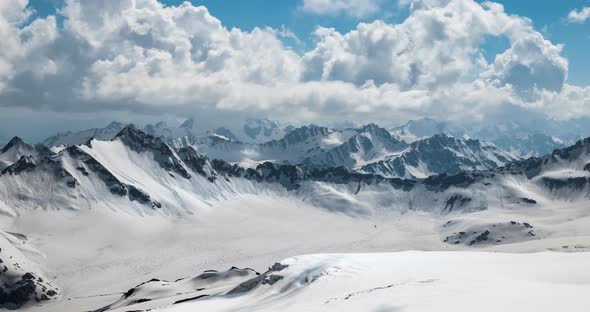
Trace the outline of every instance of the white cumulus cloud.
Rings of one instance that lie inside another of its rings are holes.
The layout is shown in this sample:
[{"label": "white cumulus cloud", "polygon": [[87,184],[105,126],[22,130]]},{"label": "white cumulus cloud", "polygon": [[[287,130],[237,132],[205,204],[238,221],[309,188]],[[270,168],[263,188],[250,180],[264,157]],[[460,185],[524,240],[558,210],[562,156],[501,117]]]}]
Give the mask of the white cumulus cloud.
[{"label": "white cumulus cloud", "polygon": [[[58,29],[55,16],[32,19],[25,0],[5,0],[0,7],[0,108],[18,107],[59,112],[129,112],[158,115],[165,113],[180,116],[197,115],[209,120],[242,116],[249,114],[294,121],[335,121],[342,120],[393,122],[418,116],[430,116],[444,119],[483,118],[491,112],[510,105],[543,113],[555,118],[590,115],[590,88],[567,85],[568,62],[561,54],[562,46],[549,41],[534,29],[529,19],[507,14],[500,4],[489,2],[480,4],[472,0],[408,0],[410,14],[402,23],[392,24],[379,20],[362,24],[344,34],[330,28],[319,27],[315,32],[316,44],[306,52],[297,53],[283,44],[281,37],[286,31],[260,27],[248,31],[227,27],[204,7],[186,2],[178,6],[166,6],[156,0],[67,0],[61,12],[64,26]],[[511,45],[489,64],[483,56],[482,46],[489,37],[506,37]]]},{"label": "white cumulus cloud", "polygon": [[573,10],[568,14],[567,19],[569,22],[576,23],[583,23],[590,18],[590,7],[585,7],[580,10]]}]

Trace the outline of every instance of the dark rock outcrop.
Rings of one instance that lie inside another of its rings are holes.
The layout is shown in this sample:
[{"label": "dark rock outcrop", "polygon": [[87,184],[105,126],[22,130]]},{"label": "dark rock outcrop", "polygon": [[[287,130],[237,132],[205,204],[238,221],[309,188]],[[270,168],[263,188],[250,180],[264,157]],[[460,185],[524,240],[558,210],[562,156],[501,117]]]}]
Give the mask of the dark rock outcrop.
[{"label": "dark rock outcrop", "polygon": [[117,134],[113,140],[120,140],[132,150],[139,153],[149,151],[153,153],[155,161],[166,170],[174,172],[187,179],[191,177],[190,173],[185,168],[174,152],[162,139],[145,133],[133,125],[129,125],[124,128]]}]

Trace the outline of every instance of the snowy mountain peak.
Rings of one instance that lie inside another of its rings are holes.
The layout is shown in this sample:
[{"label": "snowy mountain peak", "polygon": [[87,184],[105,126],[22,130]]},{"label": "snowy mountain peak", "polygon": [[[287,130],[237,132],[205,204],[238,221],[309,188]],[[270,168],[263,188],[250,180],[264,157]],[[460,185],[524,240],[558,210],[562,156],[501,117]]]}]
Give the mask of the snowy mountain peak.
[{"label": "snowy mountain peak", "polygon": [[136,126],[133,124],[129,124],[122,129],[117,133],[113,139],[119,138],[123,138],[128,137],[128,138],[148,136]]},{"label": "snowy mountain peak", "polygon": [[504,165],[519,158],[498,148],[492,144],[473,139],[463,139],[454,137],[444,133],[440,133],[428,138],[411,143],[408,149],[399,154],[384,158],[384,160],[365,165],[361,170],[365,172],[379,174],[389,177],[416,178],[424,178],[437,174],[456,174],[462,171],[493,169]]},{"label": "snowy mountain peak", "polygon": [[385,129],[373,123],[371,123],[361,127],[358,131],[360,133],[364,132],[374,134],[382,137],[386,137],[390,138],[391,134]]},{"label": "snowy mountain peak", "polygon": [[126,126],[124,125],[126,124],[116,121],[112,121],[108,126],[103,129],[107,130],[116,129],[120,129]]},{"label": "snowy mountain peak", "polygon": [[327,135],[332,131],[328,128],[319,126],[311,124],[313,125],[304,126],[294,129],[282,139],[290,143],[302,142],[312,137],[317,136],[323,136]]},{"label": "snowy mountain peak", "polygon": [[1,152],[4,153],[8,151],[10,149],[14,147],[23,145],[27,144],[20,138],[21,137],[15,136],[2,148]]},{"label": "snowy mountain peak", "polygon": [[13,137],[0,151],[0,171],[1,171],[10,166],[16,162],[24,156],[34,156],[40,153],[38,152],[40,151],[44,153],[48,152],[41,146],[34,147],[26,143],[19,137]]},{"label": "snowy mountain peak", "polygon": [[132,124],[127,126],[117,134],[113,140],[119,140],[129,147],[130,149],[140,153],[146,151],[151,151],[154,155],[154,160],[160,164],[164,169],[178,173],[184,178],[189,179],[191,176],[172,149],[160,138],[147,134]]},{"label": "snowy mountain peak", "polygon": [[368,124],[359,129],[343,143],[323,153],[305,159],[305,164],[316,164],[332,166],[343,166],[351,168],[357,168],[371,162],[377,161],[389,155],[398,153],[406,147],[406,143],[400,141],[395,138],[385,129],[373,124]]}]

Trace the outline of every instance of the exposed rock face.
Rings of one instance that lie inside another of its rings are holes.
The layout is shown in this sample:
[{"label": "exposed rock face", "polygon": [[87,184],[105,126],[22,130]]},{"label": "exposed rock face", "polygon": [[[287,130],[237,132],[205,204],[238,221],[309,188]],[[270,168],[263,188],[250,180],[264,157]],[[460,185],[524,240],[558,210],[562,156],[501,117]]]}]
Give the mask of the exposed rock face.
[{"label": "exposed rock face", "polygon": [[493,169],[519,159],[512,155],[492,145],[471,139],[466,140],[449,136],[445,134],[438,134],[429,138],[411,143],[407,150],[397,155],[390,156],[383,160],[363,166],[361,170],[365,172],[381,174],[387,176],[412,178],[416,177],[421,178],[437,174],[446,174],[450,175],[457,174],[462,171]]},{"label": "exposed rock face", "polygon": [[80,147],[76,146],[72,146],[66,150],[72,158],[80,160],[84,165],[77,166],[77,170],[81,171],[83,175],[88,175],[89,171],[97,174],[98,176],[105,184],[113,194],[121,196],[127,196],[127,189],[125,185],[120,181],[106,168],[90,155],[83,151]]},{"label": "exposed rock face", "polygon": [[332,132],[329,128],[312,125],[297,128],[288,134],[283,138],[279,140],[269,142],[264,145],[278,145],[284,147],[306,141],[307,140],[313,137],[326,136]]},{"label": "exposed rock face", "polygon": [[578,177],[558,179],[554,178],[544,177],[542,179],[543,184],[549,189],[553,191],[554,190],[560,190],[565,189],[573,191],[578,191],[582,190],[590,183],[590,179],[585,177]]},{"label": "exposed rock face", "polygon": [[65,169],[61,158],[68,156],[76,162],[75,169],[86,177],[93,174],[104,183],[111,193],[123,197],[127,196],[131,201],[135,201],[153,208],[161,208],[161,203],[151,200],[150,195],[134,186],[123,183],[104,166],[79,146],[71,146],[63,150],[59,155],[53,156],[41,156],[33,157],[31,156],[23,157],[17,162],[3,171],[2,174],[19,175],[25,172],[31,172],[37,170],[45,172],[53,172],[58,181],[73,189],[77,187],[79,182],[69,171]]},{"label": "exposed rock face", "polygon": [[91,172],[95,173],[105,184],[109,189],[111,193],[120,196],[128,196],[130,201],[136,201],[142,204],[150,206],[153,208],[161,208],[161,204],[156,201],[152,201],[150,195],[134,186],[123,183],[113,175],[110,171],[94,158],[77,146],[72,146],[66,149],[66,151],[72,158],[79,160],[83,163],[78,165],[76,169],[86,176]]},{"label": "exposed rock face", "polygon": [[477,225],[473,225],[463,229],[461,225],[452,220],[443,225],[443,229],[454,229],[455,231],[443,240],[447,243],[457,245],[477,246],[494,245],[525,241],[538,238],[534,228],[530,223],[522,222],[511,221],[507,222]]},{"label": "exposed rock face", "polygon": [[[121,309],[125,308],[131,311],[144,310],[149,310],[154,307],[172,305],[197,300],[207,297],[227,295],[233,291],[237,295],[239,286],[234,286],[244,283],[253,284],[251,281],[264,276],[264,281],[269,284],[276,279],[276,275],[267,279],[265,273],[261,274],[249,268],[243,269],[233,267],[228,270],[220,272],[211,270],[206,271],[194,278],[185,278],[174,281],[169,281],[157,279],[152,279],[126,291],[119,300],[111,304],[96,310],[93,312],[100,312]],[[154,305],[151,303],[158,302]]]},{"label": "exposed rock face", "polygon": [[191,147],[184,147],[178,150],[178,154],[181,160],[191,169],[195,172],[202,176],[208,178],[212,182],[217,178],[216,174],[212,171],[211,165],[208,158],[200,154],[195,150]]},{"label": "exposed rock face", "polygon": [[[463,190],[478,183],[477,188],[481,190],[506,176],[521,176],[532,179],[542,173],[545,167],[562,162],[574,163],[580,159],[588,159],[590,139],[582,141],[567,149],[557,150],[551,155],[541,158],[535,158],[514,162],[496,169],[480,171],[460,171],[456,174],[443,174],[430,176],[424,179],[387,178],[377,174],[359,172],[345,167],[319,166],[307,164],[296,165],[267,162],[262,163],[253,168],[246,168],[220,160],[210,160],[191,147],[183,147],[175,151],[160,139],[144,133],[132,125],[123,129],[116,138],[131,149],[139,153],[152,153],[156,163],[167,171],[175,178],[197,179],[203,177],[214,184],[238,178],[260,183],[278,184],[290,191],[306,190],[302,186],[314,187],[314,182],[322,182],[338,185],[355,195],[366,187],[376,185],[390,186],[395,190],[407,192],[430,192],[435,197],[430,205],[435,209],[439,207],[441,213],[446,214],[462,211],[475,211],[487,208],[487,199],[483,196],[469,193]],[[49,156],[23,157],[16,163],[2,171],[2,175],[15,175],[36,170],[53,173],[57,180],[75,190],[82,179],[95,177],[104,182],[111,193],[152,208],[159,208],[163,205],[142,188],[140,183],[124,182],[88,153],[93,148],[91,144],[87,146],[73,146],[62,150],[59,154]],[[565,190],[582,191],[590,184],[588,177],[582,176],[560,178],[556,177],[543,177],[533,181],[549,191]],[[295,137],[304,137],[318,133],[322,135],[330,132],[327,128],[310,126],[304,130],[295,130],[285,138],[284,142],[288,142]],[[455,139],[442,135],[435,139],[439,143],[426,144],[420,141],[412,143],[422,146],[449,146],[450,142],[459,142]],[[391,138],[388,132],[370,125],[365,127],[365,133],[370,133],[373,138],[377,136]],[[536,200],[515,197],[510,201],[531,205],[535,204]],[[461,142],[485,149],[478,141]],[[414,209],[412,197],[417,194],[411,194],[407,209]],[[83,196],[86,194],[70,194],[69,195]],[[72,157],[73,163],[66,157]]]},{"label": "exposed rock face", "polygon": [[466,206],[466,205],[472,201],[472,198],[463,196],[458,194],[452,196],[447,200],[445,208],[444,207],[443,212],[449,213],[453,211],[454,208],[458,208]]},{"label": "exposed rock face", "polygon": [[187,179],[191,177],[190,173],[186,170],[172,149],[161,139],[147,134],[137,128],[133,125],[129,125],[119,132],[113,140],[119,139],[131,149],[139,153],[149,151],[154,154],[154,160],[160,164],[166,170],[174,172]]},{"label": "exposed rock face", "polygon": [[71,188],[75,188],[78,183],[71,173],[65,169],[63,167],[60,161],[53,157],[43,157],[23,156],[20,160],[2,171],[1,175],[18,175],[24,172],[29,172],[37,169],[53,173],[57,180],[62,182]]},{"label": "exposed rock face", "polygon": [[129,196],[129,200],[134,201],[136,201],[144,205],[151,205],[151,207],[155,209],[157,208],[161,208],[162,207],[161,203],[160,203],[156,201],[152,201],[150,195],[134,186],[130,185],[126,185],[128,192]]},{"label": "exposed rock face", "polygon": [[4,153],[13,148],[17,146],[26,144],[20,137],[16,136],[15,136],[2,148],[1,153]]},{"label": "exposed rock face", "polygon": [[34,157],[30,156],[22,156],[19,161],[18,161],[12,165],[4,169],[1,174],[3,175],[6,174],[10,174],[15,175],[28,170],[31,170],[36,167],[35,160],[34,162]]},{"label": "exposed rock face", "polygon": [[118,301],[94,311],[95,312],[103,312],[113,310],[126,309],[130,311],[149,310],[155,307],[178,304],[197,300],[208,297],[235,296],[244,294],[264,285],[271,286],[284,278],[280,272],[289,266],[276,263],[263,273],[259,273],[249,268],[242,269],[233,267],[226,271],[219,272],[212,270],[206,271],[196,277],[179,279],[173,282],[157,279],[152,279],[126,291]]},{"label": "exposed rock face", "polygon": [[489,178],[494,177],[494,173],[484,172],[463,172],[453,175],[442,174],[429,177],[423,180],[423,182],[427,189],[433,191],[444,191],[451,187],[465,188],[477,182],[481,181],[485,178]]},{"label": "exposed rock face", "polygon": [[537,201],[533,199],[525,198],[524,197],[520,199],[525,203],[533,205],[538,203],[537,202]]},{"label": "exposed rock face", "polygon": [[46,153],[50,156],[51,152],[47,153],[48,152],[41,147],[43,146],[33,146],[26,143],[18,137],[13,137],[0,151],[0,172],[7,168],[15,163],[23,157],[36,156],[41,153]]},{"label": "exposed rock face", "polygon": [[289,266],[278,263],[275,263],[275,264],[262,274],[259,275],[242,283],[228,292],[228,295],[240,294],[251,291],[260,285],[273,285],[277,282],[283,279],[283,276],[276,274]]},{"label": "exposed rock face", "polygon": [[[515,175],[520,174],[524,174],[529,179],[536,177],[542,173],[544,168],[550,165],[565,161],[568,162],[573,162],[579,159],[584,159],[584,156],[590,154],[590,138],[586,138],[567,148],[554,150],[552,154],[540,158],[534,157],[520,161],[512,162],[494,171],[503,174],[511,174]],[[553,185],[559,188],[560,182],[556,182],[551,178],[547,180],[547,185]],[[579,185],[583,181],[575,179],[568,182]],[[584,169],[588,168],[588,164]]]},{"label": "exposed rock face", "polygon": [[353,168],[361,166],[366,162],[372,161],[376,158],[383,157],[389,154],[399,152],[408,145],[394,137],[385,129],[373,124],[369,124],[358,129],[356,134],[353,135],[342,144],[327,151],[307,158],[303,161],[305,164],[329,166],[337,167],[342,166]]},{"label": "exposed rock face", "polygon": [[0,231],[0,309],[18,309],[25,305],[45,301],[56,299],[59,297],[59,289],[37,271],[37,268],[16,246],[29,246],[16,235]]}]

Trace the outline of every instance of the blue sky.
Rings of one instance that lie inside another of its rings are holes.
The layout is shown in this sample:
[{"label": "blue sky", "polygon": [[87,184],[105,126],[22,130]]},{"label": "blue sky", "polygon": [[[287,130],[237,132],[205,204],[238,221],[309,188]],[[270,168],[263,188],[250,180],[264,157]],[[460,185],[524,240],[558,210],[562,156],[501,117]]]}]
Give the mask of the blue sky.
[{"label": "blue sky", "polygon": [[[213,16],[219,18],[226,27],[237,27],[243,30],[250,30],[256,27],[271,27],[277,29],[284,27],[294,33],[301,42],[298,44],[289,39],[283,39],[298,52],[306,51],[313,48],[313,39],[312,33],[317,26],[332,27],[343,33],[355,28],[359,22],[368,22],[378,19],[393,23],[398,23],[407,17],[407,9],[401,8],[393,1],[383,1],[383,12],[359,19],[341,14],[320,16],[306,13],[301,10],[301,0],[190,0],[195,5],[203,5],[207,7]],[[582,23],[570,23],[565,20],[571,10],[590,6],[590,0],[505,0],[496,2],[501,3],[508,13],[527,17],[531,19],[536,29],[540,31],[555,44],[565,44],[563,54],[570,62],[568,81],[572,84],[581,85],[590,85],[590,57],[590,22]],[[502,52],[508,48],[508,44],[504,38],[489,38],[487,43],[483,46],[485,58],[490,62],[496,54]],[[55,10],[62,5],[62,0],[34,0],[29,4],[42,16],[55,14]],[[161,0],[163,4],[176,6],[183,3],[183,0]]]}]

